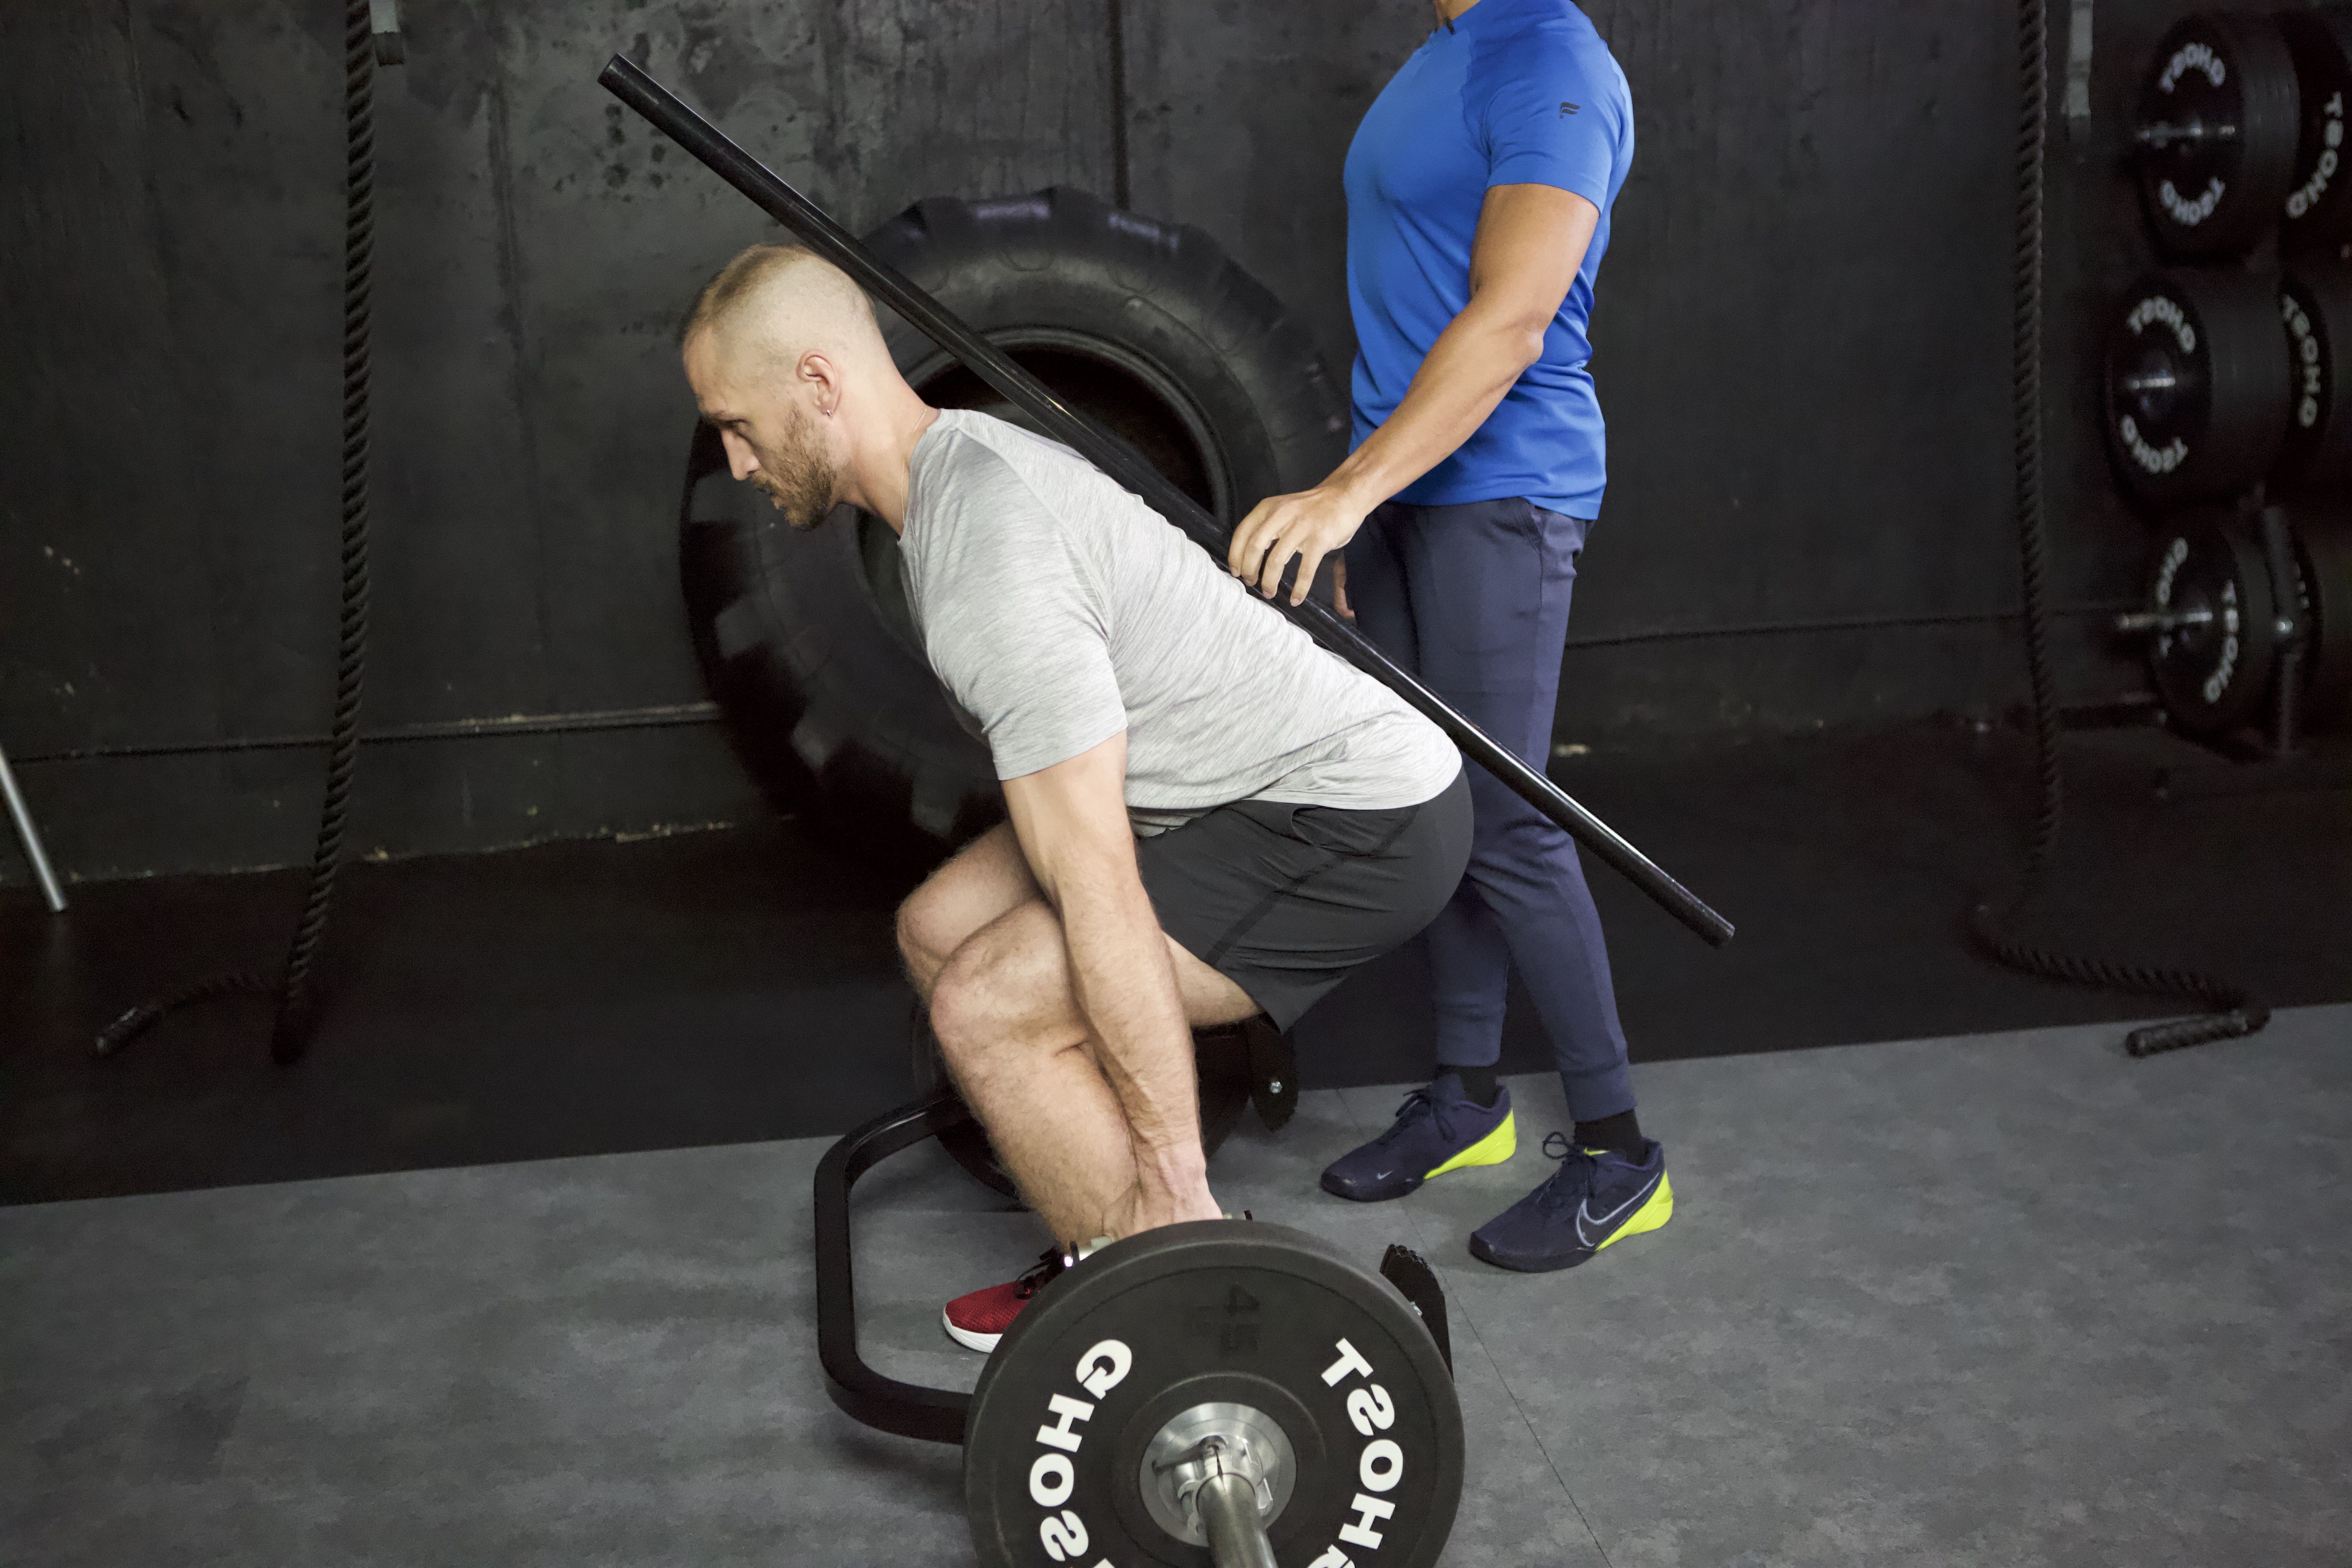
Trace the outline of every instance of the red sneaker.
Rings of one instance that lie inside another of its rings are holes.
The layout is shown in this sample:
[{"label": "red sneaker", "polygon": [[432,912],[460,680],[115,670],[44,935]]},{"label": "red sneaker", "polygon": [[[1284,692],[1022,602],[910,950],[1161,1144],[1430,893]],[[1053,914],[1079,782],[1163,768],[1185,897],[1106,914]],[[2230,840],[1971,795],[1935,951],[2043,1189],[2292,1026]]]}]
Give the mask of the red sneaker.
[{"label": "red sneaker", "polygon": [[942,1323],[949,1336],[966,1347],[984,1353],[992,1352],[1020,1311],[1036,1293],[1070,1266],[1068,1257],[1057,1247],[1042,1254],[1038,1263],[1014,1280],[964,1295],[947,1303],[942,1311]]}]

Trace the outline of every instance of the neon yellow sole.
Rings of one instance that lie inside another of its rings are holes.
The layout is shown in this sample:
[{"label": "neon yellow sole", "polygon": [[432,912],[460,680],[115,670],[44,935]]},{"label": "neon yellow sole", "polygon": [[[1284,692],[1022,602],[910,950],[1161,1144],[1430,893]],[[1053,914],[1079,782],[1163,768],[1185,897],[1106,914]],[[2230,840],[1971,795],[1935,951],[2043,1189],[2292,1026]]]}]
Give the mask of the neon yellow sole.
[{"label": "neon yellow sole", "polygon": [[1674,1199],[1670,1179],[1663,1173],[1658,1188],[1639,1210],[1594,1250],[1601,1250],[1627,1237],[1658,1229],[1667,1223],[1674,1212]]},{"label": "neon yellow sole", "polygon": [[1491,1132],[1444,1163],[1426,1173],[1424,1180],[1462,1168],[1503,1163],[1514,1157],[1517,1148],[1515,1112],[1507,1112],[1502,1123]]}]

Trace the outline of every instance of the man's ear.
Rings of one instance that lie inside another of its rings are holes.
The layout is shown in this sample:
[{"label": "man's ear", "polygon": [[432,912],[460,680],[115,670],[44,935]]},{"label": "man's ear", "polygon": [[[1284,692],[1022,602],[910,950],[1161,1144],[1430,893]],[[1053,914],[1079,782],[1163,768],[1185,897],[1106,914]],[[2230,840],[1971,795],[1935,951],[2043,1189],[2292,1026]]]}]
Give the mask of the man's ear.
[{"label": "man's ear", "polygon": [[841,368],[820,351],[804,352],[798,363],[797,374],[803,383],[809,384],[815,395],[819,413],[828,416],[838,407],[843,390]]}]

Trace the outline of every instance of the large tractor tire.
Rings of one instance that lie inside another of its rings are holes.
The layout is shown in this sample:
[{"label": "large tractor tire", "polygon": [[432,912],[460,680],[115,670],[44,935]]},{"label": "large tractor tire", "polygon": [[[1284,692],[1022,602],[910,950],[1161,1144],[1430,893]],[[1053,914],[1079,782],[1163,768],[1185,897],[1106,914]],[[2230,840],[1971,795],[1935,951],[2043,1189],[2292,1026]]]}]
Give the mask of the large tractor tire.
[{"label": "large tractor tire", "polygon": [[[1200,229],[1137,217],[1077,189],[1056,189],[977,203],[938,197],[918,203],[866,237],[876,252],[1209,509],[1230,521],[1264,496],[1310,487],[1345,451],[1346,411],[1307,329]],[[689,452],[682,517],[682,577],[698,657],[742,758],[776,805],[822,818],[861,847],[896,860],[932,861],[1001,818],[1003,805],[985,747],[959,727],[925,660],[908,609],[895,534],[879,520],[845,507],[818,529],[795,532],[756,490],[731,479],[716,432],[699,426]],[[1025,416],[887,310],[884,332],[908,380],[935,405],[975,408],[1025,425]]]}]

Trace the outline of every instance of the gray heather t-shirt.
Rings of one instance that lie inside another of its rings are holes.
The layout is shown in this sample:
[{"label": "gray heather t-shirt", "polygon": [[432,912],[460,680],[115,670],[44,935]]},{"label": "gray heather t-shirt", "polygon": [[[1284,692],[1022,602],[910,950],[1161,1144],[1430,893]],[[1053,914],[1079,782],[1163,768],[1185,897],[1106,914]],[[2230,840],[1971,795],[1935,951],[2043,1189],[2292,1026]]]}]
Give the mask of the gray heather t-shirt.
[{"label": "gray heather t-shirt", "polygon": [[901,550],[908,595],[930,663],[970,728],[988,742],[1001,780],[1041,771],[1128,731],[1126,800],[1138,833],[1154,832],[1211,807],[1244,798],[1367,809],[1413,805],[1439,795],[1463,764],[1451,741],[1391,691],[1320,647],[1147,505],[1065,447],[972,410],[943,410],[915,447]]}]

